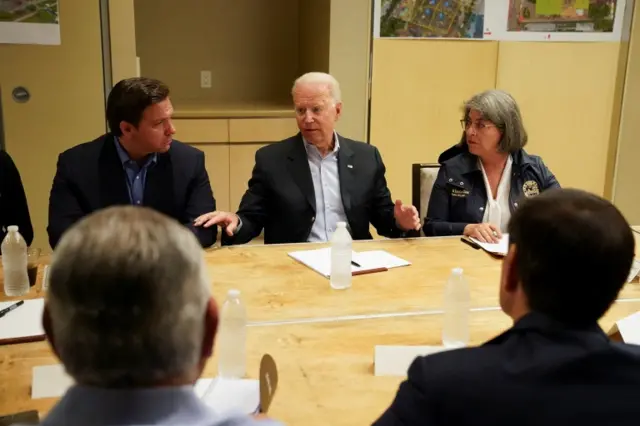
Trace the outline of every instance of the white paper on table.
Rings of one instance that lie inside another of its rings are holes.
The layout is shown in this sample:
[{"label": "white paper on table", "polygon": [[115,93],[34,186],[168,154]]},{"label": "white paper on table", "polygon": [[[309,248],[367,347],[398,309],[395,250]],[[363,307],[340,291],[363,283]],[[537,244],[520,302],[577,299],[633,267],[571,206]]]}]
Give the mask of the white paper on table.
[{"label": "white paper on table", "polygon": [[442,346],[405,346],[383,345],[375,345],[374,366],[374,376],[406,376],[409,367],[416,357],[421,356],[428,355],[444,351],[449,349]]},{"label": "white paper on table", "polygon": [[220,416],[226,416],[236,414],[253,414],[258,410],[260,403],[260,398],[259,381],[251,379],[229,379],[215,378],[213,379],[200,379],[194,389],[198,397],[207,405]]},{"label": "white paper on table", "polygon": [[[36,337],[44,336],[45,332],[42,325],[42,318],[44,307],[44,298],[24,300],[23,304],[0,318],[0,340],[7,340]],[[0,302],[0,310],[7,308],[18,301],[11,301],[9,302]]]},{"label": "white paper on table", "polygon": [[504,256],[508,253],[509,245],[509,237],[506,233],[502,235],[501,240],[497,243],[484,243],[472,237],[469,238],[476,244],[486,251],[492,253]]},{"label": "white paper on table", "polygon": [[617,328],[622,338],[625,343],[640,345],[640,312],[637,312],[618,321],[616,323]]},{"label": "white paper on table", "polygon": [[382,250],[370,251],[354,252],[353,260],[360,264],[362,268],[373,268],[384,267],[388,269],[411,265],[411,263],[403,259]]},{"label": "white paper on table", "polygon": [[[379,250],[374,251],[352,252],[352,260],[361,266],[356,266],[352,265],[352,272],[356,272],[382,268],[391,268],[410,265],[410,263],[385,251]],[[319,249],[289,252],[288,255],[298,261],[324,276],[328,278],[331,272],[331,248],[328,247]]]},{"label": "white paper on table", "polygon": [[32,373],[31,399],[62,397],[65,392],[73,383],[73,379],[66,373],[62,364],[39,366],[33,367]]},{"label": "white paper on table", "polygon": [[627,281],[627,282],[631,282],[640,272],[640,260],[636,259],[634,259],[632,265]]}]

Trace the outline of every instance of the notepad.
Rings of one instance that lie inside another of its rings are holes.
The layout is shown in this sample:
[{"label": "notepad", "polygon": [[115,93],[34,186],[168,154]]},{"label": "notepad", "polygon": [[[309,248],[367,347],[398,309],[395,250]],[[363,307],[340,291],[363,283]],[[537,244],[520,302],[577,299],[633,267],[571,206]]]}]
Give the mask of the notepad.
[{"label": "notepad", "polygon": [[[375,251],[352,252],[352,260],[361,266],[351,265],[352,273],[356,274],[368,271],[379,270],[383,270],[410,265],[411,263],[407,261],[382,250],[373,250]],[[325,277],[329,278],[331,273],[331,247],[318,249],[297,251],[288,253],[289,256],[302,263]]]},{"label": "notepad", "polygon": [[[44,308],[44,298],[25,300],[23,304],[0,318],[0,344],[24,343],[33,341],[44,340],[45,334],[42,324],[42,316]],[[10,302],[0,302],[0,310],[9,307],[18,301],[12,301]]]},{"label": "notepad", "polygon": [[627,279],[627,283],[633,281],[640,272],[640,260],[634,258],[630,272]]},{"label": "notepad", "polygon": [[501,240],[497,243],[484,243],[472,237],[469,238],[481,248],[486,251],[493,254],[501,256],[505,256],[508,252],[509,246],[509,238],[508,234],[503,234]]},{"label": "notepad", "polygon": [[419,356],[429,355],[447,350],[444,346],[416,346],[382,345],[375,346],[374,365],[374,376],[406,376],[408,369],[413,361]]},{"label": "notepad", "polygon": [[56,365],[37,366],[32,368],[32,375],[31,398],[33,399],[61,397],[65,392],[73,383],[73,379],[66,373],[62,364],[54,364]]},{"label": "notepad", "polygon": [[259,381],[251,379],[229,379],[215,378],[213,379],[200,379],[196,384],[194,390],[199,398],[220,416],[226,416],[236,414],[252,414],[258,411],[260,403],[260,396]]},{"label": "notepad", "polygon": [[623,342],[630,344],[640,345],[640,312],[637,312],[616,322],[608,334],[610,335],[619,334]]}]

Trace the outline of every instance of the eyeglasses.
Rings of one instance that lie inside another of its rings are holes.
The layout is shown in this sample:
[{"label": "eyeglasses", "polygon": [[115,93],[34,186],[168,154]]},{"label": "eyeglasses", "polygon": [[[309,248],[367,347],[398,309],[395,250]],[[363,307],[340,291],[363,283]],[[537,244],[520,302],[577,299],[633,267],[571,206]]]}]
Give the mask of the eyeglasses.
[{"label": "eyeglasses", "polygon": [[467,130],[471,127],[477,132],[479,132],[492,127],[498,128],[499,127],[489,122],[489,123],[482,121],[471,122],[473,121],[466,119],[461,119],[460,121],[462,129],[466,131]]}]

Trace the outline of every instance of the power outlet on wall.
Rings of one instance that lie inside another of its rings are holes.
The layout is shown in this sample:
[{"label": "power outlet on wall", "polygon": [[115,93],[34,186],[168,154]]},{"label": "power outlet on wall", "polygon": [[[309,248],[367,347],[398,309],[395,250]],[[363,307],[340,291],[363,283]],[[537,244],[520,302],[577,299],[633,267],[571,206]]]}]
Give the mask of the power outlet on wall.
[{"label": "power outlet on wall", "polygon": [[212,86],[212,82],[211,71],[207,70],[202,70],[200,74],[200,87],[203,88],[211,88]]}]

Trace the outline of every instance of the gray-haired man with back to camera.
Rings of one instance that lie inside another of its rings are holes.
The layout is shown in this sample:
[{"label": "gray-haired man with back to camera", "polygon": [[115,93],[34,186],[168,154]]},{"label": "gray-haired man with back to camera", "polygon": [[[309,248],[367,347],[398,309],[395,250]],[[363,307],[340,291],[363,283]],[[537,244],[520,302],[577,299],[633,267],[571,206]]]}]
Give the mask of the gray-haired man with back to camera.
[{"label": "gray-haired man with back to camera", "polygon": [[75,382],[41,424],[48,425],[160,425],[225,426],[276,425],[273,421],[256,419],[249,416],[219,417],[197,398],[193,388],[212,352],[218,321],[217,306],[210,293],[200,244],[194,234],[174,220],[148,208],[126,206],[106,208],[84,218],[66,232],[56,249],[49,275],[49,285],[43,321],[49,343]]}]

